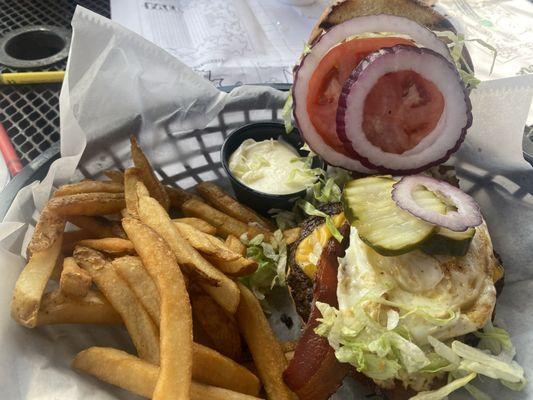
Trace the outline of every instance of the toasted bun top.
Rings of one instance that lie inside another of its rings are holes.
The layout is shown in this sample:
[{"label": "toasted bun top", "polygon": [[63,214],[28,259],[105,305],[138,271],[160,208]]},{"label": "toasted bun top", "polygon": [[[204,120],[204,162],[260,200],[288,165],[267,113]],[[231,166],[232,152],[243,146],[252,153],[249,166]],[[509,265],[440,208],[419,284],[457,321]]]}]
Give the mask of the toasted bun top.
[{"label": "toasted bun top", "polygon": [[427,27],[432,30],[450,30],[456,32],[451,23],[443,16],[430,7],[417,0],[338,0],[325,10],[318,20],[309,37],[309,43],[312,43],[324,31],[333,26],[355,17],[362,16],[380,14],[388,14],[406,17],[415,21]]}]

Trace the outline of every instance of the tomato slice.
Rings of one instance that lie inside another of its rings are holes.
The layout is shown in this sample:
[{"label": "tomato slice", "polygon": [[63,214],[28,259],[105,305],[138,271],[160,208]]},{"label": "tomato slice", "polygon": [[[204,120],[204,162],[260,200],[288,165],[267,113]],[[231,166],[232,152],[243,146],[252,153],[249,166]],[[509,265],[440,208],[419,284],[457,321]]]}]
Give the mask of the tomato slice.
[{"label": "tomato slice", "polygon": [[411,40],[395,37],[378,37],[376,38],[356,38],[342,43],[332,48],[322,59],[312,75],[309,85],[307,99],[307,110],[314,127],[328,145],[340,152],[346,154],[343,145],[336,135],[336,116],[339,97],[343,86],[349,77],[352,71],[359,63],[365,57],[370,53],[385,47],[389,47],[399,44],[413,45]]},{"label": "tomato slice", "polygon": [[365,100],[363,115],[363,130],[368,140],[373,144],[386,152],[400,154],[415,147],[423,138],[436,127],[444,108],[444,98],[436,85],[410,70],[387,73],[379,79],[367,96]]}]

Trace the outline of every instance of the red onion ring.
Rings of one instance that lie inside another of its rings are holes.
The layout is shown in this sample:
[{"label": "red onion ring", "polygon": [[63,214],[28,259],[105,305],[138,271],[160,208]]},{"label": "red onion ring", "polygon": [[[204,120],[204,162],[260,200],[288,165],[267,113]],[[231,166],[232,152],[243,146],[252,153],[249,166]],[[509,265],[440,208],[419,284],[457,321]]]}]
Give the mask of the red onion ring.
[{"label": "red onion ring", "polygon": [[[482,223],[482,218],[479,206],[472,197],[457,188],[446,182],[422,175],[404,176],[401,180],[393,185],[392,198],[399,207],[416,217],[432,224],[440,226],[457,232],[464,231],[469,228],[477,226]],[[445,214],[440,214],[434,211],[422,208],[417,204],[412,195],[414,190],[417,186],[422,186],[439,196],[444,198],[457,208],[457,211],[449,211]]]},{"label": "red onion ring", "polygon": [[[366,167],[384,173],[403,175],[422,172],[431,166],[443,163],[459,148],[472,122],[471,106],[467,91],[454,64],[438,53],[430,49],[404,45],[397,45],[387,48],[383,48],[366,56],[352,72],[349,79],[345,83],[338,102],[336,127],[339,139],[344,143],[347,153],[357,159]],[[363,126],[365,103],[368,95],[379,79],[391,72],[411,71],[435,85],[444,99],[445,106],[436,125],[416,146],[400,154],[391,153],[370,142],[365,134]]]},{"label": "red onion ring", "polygon": [[419,45],[432,50],[444,57],[447,61],[452,61],[450,53],[445,43],[441,40],[430,30],[414,21],[404,17],[383,14],[355,17],[332,27],[323,34],[312,44],[311,51],[303,57],[300,63],[295,69],[292,90],[294,104],[293,109],[295,121],[304,141],[308,144],[310,148],[329,164],[353,171],[361,172],[367,174],[376,171],[372,168],[368,168],[362,165],[359,160],[339,152],[327,144],[313,125],[307,111],[306,101],[308,93],[310,79],[322,59],[330,49],[352,36],[370,32],[390,32],[394,35],[399,34],[407,35]]}]

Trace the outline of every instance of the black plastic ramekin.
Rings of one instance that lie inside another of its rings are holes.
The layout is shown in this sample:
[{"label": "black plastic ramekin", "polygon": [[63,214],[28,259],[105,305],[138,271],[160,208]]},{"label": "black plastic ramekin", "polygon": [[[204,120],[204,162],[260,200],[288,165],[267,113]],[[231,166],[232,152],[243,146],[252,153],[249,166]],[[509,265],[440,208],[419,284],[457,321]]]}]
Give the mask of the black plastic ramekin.
[{"label": "black plastic ramekin", "polygon": [[[240,182],[231,172],[229,166],[229,158],[246,139],[252,139],[259,141],[282,138],[287,143],[294,147],[301,156],[306,156],[308,152],[300,150],[303,144],[297,129],[293,129],[290,134],[286,134],[284,125],[282,123],[270,122],[258,122],[243,126],[232,132],[226,139],[221,149],[221,162],[230,180],[231,184],[236,196],[239,201],[246,204],[258,212],[264,215],[268,215],[268,210],[275,209],[283,209],[287,210],[292,208],[295,201],[304,196],[307,190],[303,190],[288,194],[269,194],[257,191]],[[324,167],[323,161],[317,157],[313,158],[312,168]]]}]

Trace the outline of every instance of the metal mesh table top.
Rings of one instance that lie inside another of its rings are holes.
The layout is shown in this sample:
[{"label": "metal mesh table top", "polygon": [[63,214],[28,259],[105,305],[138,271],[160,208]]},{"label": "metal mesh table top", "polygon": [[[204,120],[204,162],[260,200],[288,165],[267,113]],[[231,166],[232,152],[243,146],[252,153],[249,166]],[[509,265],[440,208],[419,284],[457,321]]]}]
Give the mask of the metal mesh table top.
[{"label": "metal mesh table top", "polygon": [[[55,142],[59,141],[59,95],[61,84],[52,85],[20,85],[0,86],[0,120],[11,139],[17,153],[25,165],[51,146]],[[0,5],[0,36],[15,29],[31,25],[52,25],[70,28],[70,22],[77,3],[106,17],[110,16],[109,0],[87,0],[71,1],[63,0],[59,1],[51,0],[1,0]],[[63,70],[66,66],[66,59],[48,67],[42,70]],[[1,72],[15,72],[17,70],[0,65]]]}]

